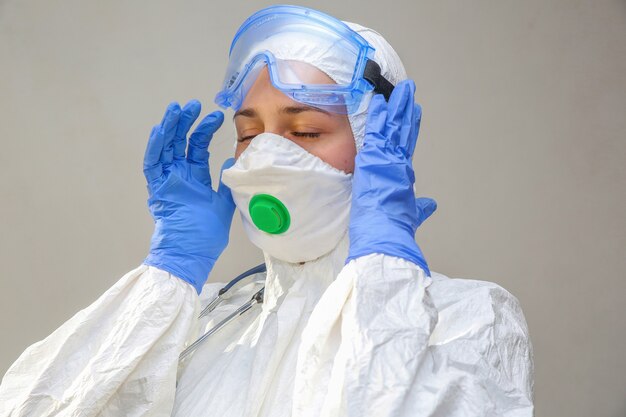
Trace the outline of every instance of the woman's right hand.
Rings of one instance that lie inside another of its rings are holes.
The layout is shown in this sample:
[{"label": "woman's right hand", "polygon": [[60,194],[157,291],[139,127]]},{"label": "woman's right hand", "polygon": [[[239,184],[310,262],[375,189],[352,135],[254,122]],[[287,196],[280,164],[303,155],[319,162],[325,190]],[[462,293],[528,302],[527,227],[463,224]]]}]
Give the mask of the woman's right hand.
[{"label": "woman's right hand", "polygon": [[[143,169],[149,194],[148,206],[155,223],[155,229],[151,241],[150,252],[144,263],[166,271],[192,284],[199,294],[214,264],[227,245],[230,227],[235,206],[229,188],[220,182],[217,192],[212,189],[208,160],[209,156],[208,147],[213,135],[223,123],[223,112],[215,111],[204,118],[187,140],[187,133],[200,114],[201,104],[196,100],[191,100],[182,109],[178,103],[170,103],[160,124],[153,127],[146,150]],[[222,170],[231,166],[235,162],[232,158],[223,163]]]}]

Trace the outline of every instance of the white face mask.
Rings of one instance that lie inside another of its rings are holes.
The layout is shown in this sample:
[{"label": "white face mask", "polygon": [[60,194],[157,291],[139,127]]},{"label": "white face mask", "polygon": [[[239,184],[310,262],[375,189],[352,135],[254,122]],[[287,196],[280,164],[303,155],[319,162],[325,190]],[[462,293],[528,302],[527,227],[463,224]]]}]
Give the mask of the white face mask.
[{"label": "white face mask", "polygon": [[293,263],[314,260],[334,249],[348,229],[351,195],[352,176],[331,166],[288,139],[272,133],[264,133],[255,137],[233,166],[222,173],[222,180],[232,191],[233,198],[241,214],[245,230],[252,242],[261,249],[277,259]]}]

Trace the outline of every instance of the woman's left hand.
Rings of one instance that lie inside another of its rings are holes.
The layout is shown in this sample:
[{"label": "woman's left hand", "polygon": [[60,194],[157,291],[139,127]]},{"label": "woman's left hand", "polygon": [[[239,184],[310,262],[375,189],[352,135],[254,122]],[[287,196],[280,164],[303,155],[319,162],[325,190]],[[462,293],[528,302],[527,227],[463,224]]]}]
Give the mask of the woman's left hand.
[{"label": "woman's left hand", "polygon": [[374,96],[369,107],[364,144],[361,150],[356,157],[352,193],[352,203],[350,225],[350,247],[348,260],[374,253],[380,253],[405,259],[418,265],[430,276],[430,271],[422,253],[414,238],[417,227],[437,208],[433,199],[416,199],[413,190],[415,178],[411,162],[417,139],[421,117],[421,107],[414,103],[415,83],[411,80],[405,80],[396,85],[387,103],[382,95]]}]

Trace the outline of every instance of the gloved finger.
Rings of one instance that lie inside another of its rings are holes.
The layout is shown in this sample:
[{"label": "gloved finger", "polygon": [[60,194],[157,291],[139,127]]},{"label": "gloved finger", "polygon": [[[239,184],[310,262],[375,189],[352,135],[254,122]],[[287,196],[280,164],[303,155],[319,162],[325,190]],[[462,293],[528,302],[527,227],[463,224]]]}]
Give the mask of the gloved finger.
[{"label": "gloved finger", "polygon": [[383,95],[381,94],[376,94],[371,100],[368,109],[365,136],[365,144],[374,144],[373,141],[386,141],[385,132],[385,127],[387,119],[387,104]]},{"label": "gloved finger", "polygon": [[411,124],[412,129],[408,136],[415,139],[409,141],[409,146],[406,153],[407,159],[411,160],[414,152],[417,140],[419,134],[419,130],[421,122],[422,110],[421,106],[415,102],[414,106],[413,117],[413,121]]},{"label": "gloved finger", "polygon": [[398,149],[408,160],[410,148],[414,146],[413,143],[415,139],[412,135],[414,129],[413,127],[415,122],[414,113],[415,108],[413,104],[406,107],[406,111],[402,115],[402,121],[400,127],[400,132],[398,138]]},{"label": "gloved finger", "polygon": [[420,197],[415,199],[418,221],[418,227],[435,212],[437,208],[437,204],[435,200],[430,198]]},{"label": "gloved finger", "polygon": [[144,156],[143,165],[143,169],[144,175],[148,183],[149,184],[162,175],[162,165],[160,161],[163,145],[163,135],[160,134],[160,125],[155,125],[152,129],[148,142]]},{"label": "gloved finger", "polygon": [[187,145],[187,135],[189,130],[199,115],[201,110],[201,103],[197,100],[193,99],[186,103],[181,112],[173,143],[173,159],[185,159],[185,152]]},{"label": "gloved finger", "polygon": [[173,155],[173,142],[180,116],[181,111],[180,104],[173,102],[169,104],[165,114],[161,123],[161,129],[163,136],[163,149],[161,155],[161,162],[165,168],[172,163]]},{"label": "gloved finger", "polygon": [[224,116],[221,111],[215,111],[204,118],[199,124],[195,130],[191,135],[189,139],[189,145],[187,155],[187,160],[192,163],[199,164],[208,164],[208,147],[213,135],[219,128],[223,122]]},{"label": "gloved finger", "polygon": [[229,201],[234,208],[234,203],[231,192],[230,188],[222,182],[222,177],[223,171],[233,166],[235,162],[235,158],[230,158],[225,160],[222,166],[220,173],[220,180],[217,192],[225,201]]},{"label": "gloved finger", "polygon": [[404,80],[395,87],[389,99],[387,122],[387,129],[386,134],[393,145],[399,148],[404,153],[408,144],[406,138],[410,129],[410,118],[406,120],[407,112],[412,114],[413,110],[413,100],[414,84],[412,80]]},{"label": "gloved finger", "polygon": [[408,86],[408,93],[407,100],[402,117],[398,147],[405,157],[408,159],[409,155],[409,150],[414,147],[414,143],[416,139],[414,135],[415,129],[415,105],[414,101],[415,85],[412,80],[406,80],[404,81]]},{"label": "gloved finger", "polygon": [[224,119],[224,114],[220,111],[215,111],[204,118],[199,124],[195,130],[191,135],[189,139],[189,144],[187,152],[187,161],[196,169],[193,169],[194,175],[198,180],[207,185],[211,184],[210,174],[208,166],[208,160],[209,156],[208,147],[213,135],[222,124]]}]

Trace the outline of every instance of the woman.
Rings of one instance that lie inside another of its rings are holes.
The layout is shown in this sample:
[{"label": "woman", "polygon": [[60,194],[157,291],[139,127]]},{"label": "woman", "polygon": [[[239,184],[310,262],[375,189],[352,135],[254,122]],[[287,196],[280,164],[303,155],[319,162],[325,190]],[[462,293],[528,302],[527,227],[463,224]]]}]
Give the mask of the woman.
[{"label": "woman", "polygon": [[[21,415],[332,416],[509,416],[532,415],[532,367],[530,343],[523,315],[515,298],[497,285],[480,281],[452,280],[431,271],[414,239],[415,230],[434,207],[414,199],[411,161],[422,111],[414,102],[414,87],[392,47],[376,32],[353,24],[345,24],[313,10],[292,6],[275,6],[259,11],[244,23],[233,40],[225,82],[215,102],[233,108],[238,137],[235,158],[224,163],[221,185],[213,192],[208,167],[208,144],[224,118],[220,111],[206,116],[187,140],[189,129],[200,113],[200,103],[171,104],[150,137],[143,166],[150,196],[147,202],[156,224],[150,251],[143,265],[127,274],[92,305],[77,314],[46,339],[28,348],[6,374],[0,389],[0,415]],[[222,303],[207,317],[196,320],[201,309],[224,284],[205,284],[212,267],[226,245],[234,207],[240,211],[248,237],[264,252],[267,270]],[[263,306],[242,315],[198,346],[178,364],[183,349],[255,294]]]}]

